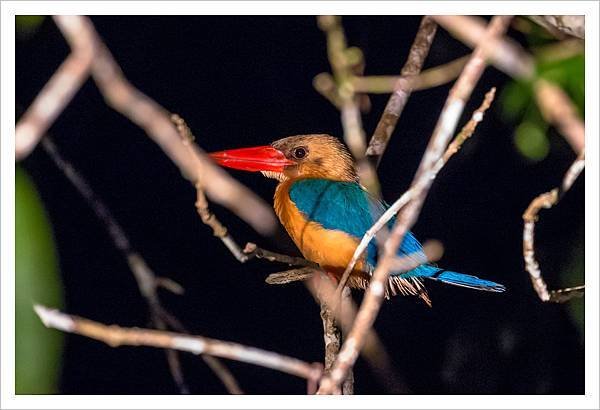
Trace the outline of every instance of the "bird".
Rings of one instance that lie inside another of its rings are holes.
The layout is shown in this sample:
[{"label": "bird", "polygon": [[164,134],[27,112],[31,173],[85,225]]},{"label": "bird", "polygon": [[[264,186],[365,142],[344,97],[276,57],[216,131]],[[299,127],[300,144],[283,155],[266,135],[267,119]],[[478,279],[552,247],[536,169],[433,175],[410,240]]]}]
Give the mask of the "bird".
[{"label": "bird", "polygon": [[[209,153],[210,157],[221,166],[244,171],[261,172],[264,176],[278,181],[274,196],[274,210],[280,221],[306,260],[316,263],[334,279],[340,279],[364,234],[389,207],[384,201],[373,196],[361,185],[354,160],[345,145],[337,138],[327,134],[311,134],[291,136],[277,140],[269,145],[234,149]],[[419,296],[428,306],[432,306],[423,282],[429,280],[472,289],[494,292],[506,291],[503,285],[471,275],[445,270],[428,262],[406,272],[391,272],[385,291],[385,298],[399,294]],[[352,288],[366,289],[377,262],[379,245],[375,236],[371,241],[363,255],[350,274],[347,284]],[[407,232],[398,252],[399,256],[421,256],[425,260],[422,245],[411,232]],[[395,224],[395,217],[389,221],[389,229]]]}]

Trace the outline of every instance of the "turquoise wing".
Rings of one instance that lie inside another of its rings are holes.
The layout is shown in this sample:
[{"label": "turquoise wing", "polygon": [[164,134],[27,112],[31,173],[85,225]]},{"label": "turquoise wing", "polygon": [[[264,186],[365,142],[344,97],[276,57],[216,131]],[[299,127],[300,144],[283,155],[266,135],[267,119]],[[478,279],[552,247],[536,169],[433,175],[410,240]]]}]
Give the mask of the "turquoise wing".
[{"label": "turquoise wing", "polygon": [[[323,179],[304,179],[294,182],[291,186],[289,192],[290,197],[300,211],[310,220],[318,223],[326,229],[342,231],[360,240],[366,232],[388,207],[386,204],[372,197],[357,183],[334,181]],[[402,244],[398,254],[403,255],[422,251],[422,246],[409,231]],[[370,243],[367,250],[367,262],[372,268],[376,265],[378,248],[375,237]],[[387,224],[391,228],[395,222],[395,217]]]}]

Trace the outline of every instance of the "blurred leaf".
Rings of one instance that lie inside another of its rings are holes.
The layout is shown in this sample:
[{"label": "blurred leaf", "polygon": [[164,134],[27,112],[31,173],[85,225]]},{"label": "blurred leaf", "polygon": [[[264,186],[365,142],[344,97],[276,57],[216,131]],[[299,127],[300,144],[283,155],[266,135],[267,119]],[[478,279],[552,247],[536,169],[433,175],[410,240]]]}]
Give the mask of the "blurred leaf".
[{"label": "blurred leaf", "polygon": [[15,22],[16,33],[18,37],[26,38],[30,37],[35,34],[43,22],[46,16],[28,15],[17,15]]},{"label": "blurred leaf", "polygon": [[508,121],[517,121],[522,117],[527,108],[532,102],[532,89],[529,83],[517,81],[512,81],[505,86],[501,94],[502,112]]},{"label": "blurred leaf", "polygon": [[[512,80],[504,88],[501,95],[502,113],[505,120],[519,124],[515,132],[515,144],[519,152],[530,160],[538,161],[544,159],[549,153],[550,145],[546,132],[548,125],[541,116],[533,94],[533,83],[524,81]],[[536,54],[536,77],[545,79],[558,85],[567,93],[574,103],[579,113],[583,118],[585,99],[585,54],[572,55],[566,58],[551,59],[539,57],[543,54]],[[545,44],[538,29],[532,25],[527,37],[530,44]]]},{"label": "blurred leaf", "polygon": [[517,127],[515,134],[515,144],[519,152],[526,157],[535,161],[539,161],[545,158],[549,154],[550,145],[544,130],[539,126],[541,125],[531,122],[524,122]]},{"label": "blurred leaf", "polygon": [[62,299],[61,287],[51,229],[35,187],[22,169],[17,166],[15,180],[15,249],[16,285],[15,340],[16,394],[45,394],[56,393],[58,384],[62,351],[62,336],[59,332],[45,328],[32,310],[33,303],[41,303],[54,307],[60,307]]}]

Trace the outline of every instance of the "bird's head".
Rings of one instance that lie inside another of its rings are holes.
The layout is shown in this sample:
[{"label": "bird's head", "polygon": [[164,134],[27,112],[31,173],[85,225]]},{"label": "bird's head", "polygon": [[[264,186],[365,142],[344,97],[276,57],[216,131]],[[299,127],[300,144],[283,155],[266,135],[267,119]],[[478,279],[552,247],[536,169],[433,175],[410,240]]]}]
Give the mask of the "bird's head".
[{"label": "bird's head", "polygon": [[308,178],[322,178],[332,180],[353,182],[357,181],[357,176],[352,158],[345,146],[335,137],[325,134],[292,136],[275,141],[271,145],[228,150],[209,154],[216,162],[223,166],[241,170],[259,172],[266,176],[281,181]]}]

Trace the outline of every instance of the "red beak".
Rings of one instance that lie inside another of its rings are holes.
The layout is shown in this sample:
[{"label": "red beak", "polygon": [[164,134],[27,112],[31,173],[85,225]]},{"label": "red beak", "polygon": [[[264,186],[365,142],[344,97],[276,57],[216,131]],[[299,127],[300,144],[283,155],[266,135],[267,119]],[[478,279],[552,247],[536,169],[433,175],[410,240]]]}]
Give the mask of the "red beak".
[{"label": "red beak", "polygon": [[222,166],[245,171],[264,171],[283,172],[285,166],[294,165],[295,161],[288,160],[282,152],[270,146],[260,146],[258,147],[235,149],[211,153],[209,154],[216,162]]}]

